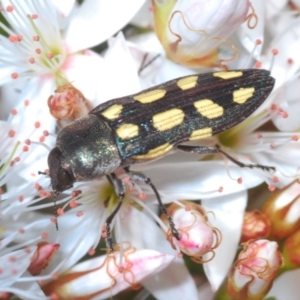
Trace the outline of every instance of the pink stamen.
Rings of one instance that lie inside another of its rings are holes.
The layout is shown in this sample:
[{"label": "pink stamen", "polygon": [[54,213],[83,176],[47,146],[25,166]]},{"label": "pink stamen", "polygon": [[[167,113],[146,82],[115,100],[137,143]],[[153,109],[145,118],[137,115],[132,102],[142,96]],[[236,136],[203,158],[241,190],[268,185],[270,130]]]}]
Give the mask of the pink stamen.
[{"label": "pink stamen", "polygon": [[255,45],[261,45],[262,44],[262,40],[261,39],[257,39],[255,43],[257,44]]},{"label": "pink stamen", "polygon": [[38,48],[34,51],[38,54],[41,54],[41,49]]},{"label": "pink stamen", "polygon": [[30,102],[27,98],[25,101],[24,99],[24,105],[27,106],[31,103]]},{"label": "pink stamen", "polygon": [[48,237],[48,233],[47,232],[43,232],[42,234],[42,238],[45,239],[49,238]]},{"label": "pink stamen", "polygon": [[11,74],[11,78],[13,79],[17,79],[18,78],[18,74],[19,73],[15,72]]},{"label": "pink stamen", "polygon": [[238,178],[237,182],[239,183],[237,184],[242,184],[242,181],[243,183],[241,176],[240,178]]},{"label": "pink stamen", "polygon": [[29,149],[29,147],[27,146],[23,146],[23,152],[27,152]]},{"label": "pink stamen", "polygon": [[41,124],[38,120],[37,123],[36,121],[34,125],[35,127],[36,128],[40,128]]},{"label": "pink stamen", "polygon": [[57,210],[57,214],[60,216],[64,215],[64,210],[62,208],[58,208]]},{"label": "pink stamen", "polygon": [[71,200],[69,204],[69,206],[73,209],[77,207],[78,205],[76,201],[72,200]]},{"label": "pink stamen", "polygon": [[7,12],[12,12],[14,9],[15,8],[11,5],[8,5],[6,9]]},{"label": "pink stamen", "polygon": [[81,211],[80,211],[76,213],[76,216],[79,217],[83,216],[85,214]]},{"label": "pink stamen", "polygon": [[11,139],[12,138],[15,136],[16,132],[14,130],[10,130],[8,133],[8,135]]},{"label": "pink stamen", "polygon": [[91,248],[88,252],[89,255],[92,256],[95,254],[95,249]]},{"label": "pink stamen", "polygon": [[190,205],[186,205],[185,208],[186,211],[190,211],[191,210],[191,206]]},{"label": "pink stamen", "polygon": [[18,37],[16,36],[11,35],[8,37],[9,41],[13,43],[18,41]]},{"label": "pink stamen", "polygon": [[221,187],[220,186],[218,190],[221,194],[221,191],[222,193],[224,188],[222,186]]},{"label": "pink stamen", "polygon": [[41,136],[39,139],[39,140],[42,144],[45,140],[45,136]]},{"label": "pink stamen", "polygon": [[298,141],[298,139],[299,139],[297,135],[293,135],[292,138],[293,141]]},{"label": "pink stamen", "polygon": [[268,188],[272,193],[276,188],[274,185],[269,185]]},{"label": "pink stamen", "polygon": [[35,35],[37,36],[33,36],[32,39],[34,41],[39,41],[40,37],[39,39],[39,36]]},{"label": "pink stamen", "polygon": [[32,18],[33,20],[38,18],[38,15],[36,14],[32,14],[31,16],[31,20]]},{"label": "pink stamen", "polygon": [[18,199],[21,203],[24,199],[24,196],[20,195],[19,197],[18,195]]},{"label": "pink stamen", "polygon": [[32,64],[35,63],[35,59],[32,57],[31,56],[28,60],[28,62]]},{"label": "pink stamen", "polygon": [[138,197],[139,197],[140,200],[146,200],[147,198],[146,194],[144,193],[140,193]]},{"label": "pink stamen", "polygon": [[17,115],[17,110],[16,109],[12,109],[11,112],[11,114],[14,115],[12,116]]},{"label": "pink stamen", "polygon": [[47,54],[47,56],[50,60],[51,59],[54,57],[54,54],[50,52],[50,53]]},{"label": "pink stamen", "polygon": [[262,66],[262,62],[258,61],[254,64],[255,68],[261,68]]}]

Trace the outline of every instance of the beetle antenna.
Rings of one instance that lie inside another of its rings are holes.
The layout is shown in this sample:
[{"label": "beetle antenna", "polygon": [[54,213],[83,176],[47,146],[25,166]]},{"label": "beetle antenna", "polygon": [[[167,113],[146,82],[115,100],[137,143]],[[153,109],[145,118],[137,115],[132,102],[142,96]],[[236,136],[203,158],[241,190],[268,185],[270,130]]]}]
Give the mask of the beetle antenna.
[{"label": "beetle antenna", "polygon": [[57,231],[58,229],[58,224],[57,217],[58,219],[57,206],[56,199],[58,195],[58,192],[56,191],[54,191],[53,194],[54,210],[55,221],[56,229]]}]

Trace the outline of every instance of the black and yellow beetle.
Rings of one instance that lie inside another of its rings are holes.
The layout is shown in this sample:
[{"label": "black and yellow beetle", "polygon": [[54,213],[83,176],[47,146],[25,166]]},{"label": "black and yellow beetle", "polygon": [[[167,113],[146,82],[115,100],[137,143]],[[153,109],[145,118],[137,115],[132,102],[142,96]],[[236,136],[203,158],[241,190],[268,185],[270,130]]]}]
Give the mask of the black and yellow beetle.
[{"label": "black and yellow beetle", "polygon": [[106,175],[121,200],[118,205],[106,221],[107,231],[107,245],[112,251],[113,245],[110,230],[110,223],[120,207],[125,193],[124,183],[114,173],[117,168],[123,168],[135,182],[142,182],[150,185],[156,195],[163,213],[167,215],[173,235],[179,240],[179,234],[161,201],[159,194],[152,182],[143,174],[129,171],[129,166],[136,163],[143,163],[160,158],[174,150],[198,153],[223,153],[240,166],[245,167],[259,167],[265,169],[272,168],[259,165],[245,165],[231,158],[218,147],[194,146],[182,145],[182,143],[203,139],[224,131],[240,123],[260,106],[272,91],[275,81],[267,70],[253,69],[224,71],[193,75],[175,79],[132,95],[110,100],[96,107],[85,116],[75,121],[64,128],[58,133],[56,145],[49,154],[48,162],[52,188],[56,194],[72,187],[74,182],[94,180]]}]

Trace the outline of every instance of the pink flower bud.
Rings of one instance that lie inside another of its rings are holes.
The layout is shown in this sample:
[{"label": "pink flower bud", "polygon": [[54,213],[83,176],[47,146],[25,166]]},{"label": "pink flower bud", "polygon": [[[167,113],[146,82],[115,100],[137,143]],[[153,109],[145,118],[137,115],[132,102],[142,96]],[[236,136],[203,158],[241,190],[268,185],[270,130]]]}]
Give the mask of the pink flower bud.
[{"label": "pink flower bud", "polygon": [[291,270],[300,267],[300,230],[298,230],[286,239],[283,245],[283,253],[285,265],[284,266],[285,270]]},{"label": "pink flower bud", "polygon": [[28,270],[30,274],[34,276],[39,275],[42,270],[47,267],[48,264],[52,258],[55,253],[56,253],[60,246],[59,244],[52,244],[45,242],[41,242],[37,244],[37,248],[33,256],[30,264],[27,270]]},{"label": "pink flower bud", "polygon": [[179,1],[167,0],[163,1],[153,0],[154,11],[155,29],[158,37],[169,57],[175,61],[188,67],[211,66],[215,66],[218,55],[218,46],[222,43],[227,43],[230,48],[233,47],[231,43],[225,40],[233,32],[245,21],[249,7],[249,0],[216,0],[212,1],[200,0],[177,0]]},{"label": "pink flower bud", "polygon": [[244,217],[244,221],[243,225],[242,230],[241,242],[247,242],[248,240],[266,238],[269,236],[271,229],[271,223],[267,216],[262,212],[258,210],[255,210],[251,211],[246,211]]},{"label": "pink flower bud", "polygon": [[[168,211],[172,218],[177,230],[179,231],[180,237],[179,241],[173,239],[169,232],[168,239],[177,245],[182,252],[192,257],[192,260],[199,263],[205,262],[202,258],[202,256],[208,253],[213,254],[209,260],[213,259],[214,253],[213,249],[217,248],[221,240],[221,234],[219,230],[209,224],[205,210],[201,206],[191,202],[185,201],[181,203],[186,206],[184,207],[174,203],[168,207]],[[166,217],[162,216],[164,222],[168,224]]]},{"label": "pink flower bud", "polygon": [[271,196],[267,201],[262,210],[268,217],[271,222],[271,229],[272,227],[271,236],[275,239],[279,239],[284,238],[288,236],[295,231],[300,228],[300,217],[299,213],[300,209],[300,185],[298,181],[294,181],[289,185],[282,190],[274,191]]},{"label": "pink flower bud", "polygon": [[231,297],[236,300],[246,300],[244,299],[258,300],[263,299],[271,288],[277,273],[277,270],[283,265],[283,259],[281,254],[277,249],[279,245],[275,242],[271,242],[267,240],[259,240],[255,241],[250,241],[243,244],[243,249],[240,253],[237,260],[231,270],[228,280],[228,292]]},{"label": "pink flower bud", "polygon": [[87,101],[82,93],[71,84],[69,83],[64,85],[57,88],[54,95],[48,98],[48,104],[50,111],[51,115],[58,120],[59,127],[63,127],[75,120],[81,117],[86,115],[92,109],[91,104]]}]

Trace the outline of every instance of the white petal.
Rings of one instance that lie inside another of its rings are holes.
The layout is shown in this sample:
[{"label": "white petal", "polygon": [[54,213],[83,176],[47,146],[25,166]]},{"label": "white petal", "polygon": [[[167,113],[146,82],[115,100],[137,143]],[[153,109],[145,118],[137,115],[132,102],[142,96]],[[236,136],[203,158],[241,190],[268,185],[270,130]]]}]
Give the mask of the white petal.
[{"label": "white petal", "polygon": [[209,220],[212,226],[216,227],[221,231],[222,237],[221,243],[215,251],[215,257],[209,262],[204,264],[204,269],[214,291],[218,289],[226,276],[233,262],[236,253],[240,238],[243,221],[243,217],[247,202],[247,191],[243,191],[238,193],[232,194],[225,197],[221,197],[207,201],[202,201],[202,206],[208,211],[212,211],[214,215],[208,214]]},{"label": "white petal", "polygon": [[153,13],[149,11],[152,4],[150,0],[148,0],[144,2],[144,3],[136,14],[130,22],[132,24],[138,27],[151,28],[155,27],[154,26]]},{"label": "white petal", "polygon": [[51,1],[60,13],[62,13],[63,16],[68,16],[73,8],[75,3],[75,0],[66,0],[62,1],[58,0],[51,0]]},{"label": "white petal", "polygon": [[65,70],[66,76],[71,83],[78,89],[82,92],[86,99],[91,100],[95,99],[99,82],[99,78],[100,74],[103,70],[103,58],[99,55],[91,51],[86,51],[84,55],[80,54],[74,55],[69,58],[67,66]]},{"label": "white petal", "polygon": [[153,218],[148,215],[145,210],[142,212],[135,208],[130,205],[124,205],[120,213],[120,222],[121,229],[115,231],[116,237],[117,242],[126,241],[131,241],[132,248],[141,249],[152,249],[163,253],[167,253],[171,254],[176,255],[176,251],[172,249],[161,229],[159,227],[155,222]]},{"label": "white petal", "polygon": [[183,260],[176,260],[165,269],[157,274],[142,281],[142,285],[148,290],[149,290],[154,297],[159,300],[172,299],[172,300],[193,299],[197,299],[197,291],[195,283],[184,263]]},{"label": "white petal", "polygon": [[117,0],[109,0],[111,1],[103,0],[86,0],[79,8],[75,14],[74,14],[66,33],[66,42],[72,52],[92,47],[106,40],[127,24],[137,12],[144,2],[144,0],[133,0],[129,1]]},{"label": "white petal", "polygon": [[[262,181],[254,171],[231,165],[229,169],[230,178],[224,165],[224,163],[215,161],[194,161],[166,163],[160,163],[159,162],[140,166],[135,165],[131,168],[141,171],[151,178],[153,183],[163,196],[167,197],[171,202],[174,198],[179,199],[207,199],[225,195],[244,190],[248,188],[253,187],[261,183]],[[240,177],[243,179],[241,185],[236,181]],[[221,187],[223,187],[223,191],[221,193],[217,190]]]},{"label": "white petal", "polygon": [[8,253],[0,257],[0,268],[2,272],[0,274],[0,286],[4,288],[10,286],[22,276],[28,267],[31,261],[31,259],[35,251],[36,247],[31,247],[27,250],[23,249]]},{"label": "white petal", "polygon": [[[14,294],[20,298],[20,299],[29,300],[38,300],[45,299],[46,297],[39,284],[35,281],[28,281],[22,282],[18,282],[13,285],[13,288],[15,288]],[[25,271],[23,275],[29,278],[32,277],[29,273],[28,271]]]},{"label": "white petal", "polygon": [[289,0],[269,0],[265,2],[266,4],[266,18],[269,19],[282,12],[282,9],[287,5],[288,1]]},{"label": "white petal", "polygon": [[[101,228],[100,224],[103,224],[101,212],[96,209],[95,212],[99,214],[99,222],[94,222],[92,217],[90,218],[86,214],[81,217],[76,217],[76,212],[82,210],[78,207],[69,211],[62,216],[58,218],[59,231],[56,230],[54,225],[48,230],[49,234],[49,240],[55,240],[55,243],[60,243],[60,248],[49,264],[47,271],[54,270],[62,261],[63,264],[59,270],[61,272],[68,269],[76,263],[81,258],[88,253],[88,252],[94,245],[94,243],[100,233]],[[85,222],[83,222],[83,218],[85,218]]]},{"label": "white petal", "polygon": [[294,92],[299,86],[299,79],[295,78],[294,80],[289,82],[278,90],[275,97],[273,102],[279,106],[283,109],[288,113],[288,117],[284,118],[278,114],[273,115],[272,121],[277,128],[281,131],[292,132],[297,131],[300,127],[300,117],[299,119],[300,111],[299,98],[297,93]]},{"label": "white petal", "polygon": [[125,95],[129,95],[137,92],[140,90],[140,86],[138,77],[137,72],[137,66],[126,43],[122,33],[120,33],[110,46],[104,58],[104,62],[102,67],[98,87],[98,91],[97,100],[99,104],[103,102],[114,98],[121,97]]},{"label": "white petal", "polygon": [[[261,1],[262,0],[252,0],[251,3],[254,9],[257,19],[253,18],[249,22],[246,20],[237,31],[237,35],[239,36],[240,40],[243,45],[248,51],[251,54],[255,46],[256,40],[259,39],[263,42],[264,40],[264,22],[265,8]],[[262,45],[261,45],[257,47],[253,55],[255,58],[259,56],[261,52],[262,48]],[[256,24],[255,28],[249,28],[249,25],[251,26],[255,24],[256,20],[258,20],[257,24]]]},{"label": "white petal", "polygon": [[285,272],[278,277],[275,281],[272,288],[271,289],[266,298],[270,298],[273,297],[274,299],[295,300],[299,298],[300,292],[299,278],[300,276],[300,269],[296,269],[296,270]]}]

